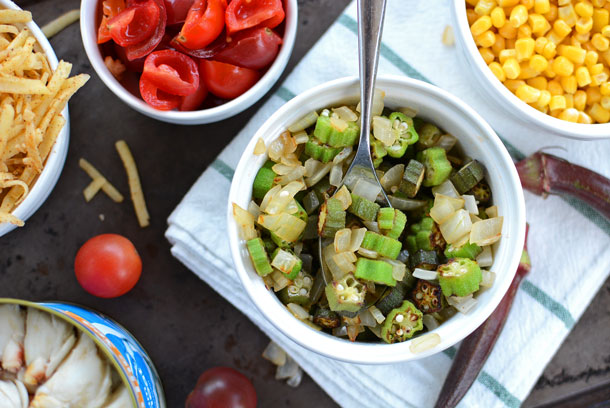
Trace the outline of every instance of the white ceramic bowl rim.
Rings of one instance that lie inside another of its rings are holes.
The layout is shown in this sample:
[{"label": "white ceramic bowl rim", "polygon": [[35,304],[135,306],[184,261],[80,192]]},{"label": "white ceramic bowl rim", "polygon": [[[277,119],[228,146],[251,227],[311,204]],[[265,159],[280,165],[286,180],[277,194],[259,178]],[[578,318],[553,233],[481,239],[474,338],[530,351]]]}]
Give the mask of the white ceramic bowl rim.
[{"label": "white ceramic bowl rim", "polygon": [[464,338],[473,331],[493,312],[508,289],[518,265],[525,234],[525,208],[523,194],[515,168],[509,155],[501,141],[488,124],[474,111],[454,96],[436,87],[417,80],[395,76],[378,76],[377,87],[387,91],[386,100],[393,93],[399,94],[401,88],[428,96],[445,109],[451,109],[462,117],[471,121],[482,132],[478,138],[491,144],[494,163],[502,172],[499,183],[505,196],[513,208],[507,208],[503,214],[510,212],[515,216],[504,222],[513,239],[508,240],[502,254],[495,256],[494,265],[501,265],[502,275],[489,291],[493,296],[484,303],[478,304],[472,316],[456,325],[450,320],[434,331],[441,336],[441,344],[416,355],[410,351],[412,340],[392,345],[375,343],[351,342],[314,330],[299,321],[267,290],[249,262],[243,240],[239,240],[237,227],[233,219],[231,203],[235,202],[246,207],[250,199],[253,174],[245,175],[246,168],[253,168],[252,162],[262,165],[264,157],[250,156],[259,137],[270,141],[278,125],[289,119],[281,120],[290,112],[297,111],[304,116],[303,106],[316,95],[327,91],[328,105],[316,107],[320,109],[339,102],[341,91],[346,99],[348,90],[357,96],[358,78],[344,78],[325,83],[300,94],[282,106],[263,124],[247,146],[235,172],[230,192],[227,212],[229,238],[232,257],[240,279],[250,298],[259,310],[278,330],[298,344],[320,354],[336,359],[354,363],[381,364],[422,358],[446,349]]},{"label": "white ceramic bowl rim", "polygon": [[[58,180],[64,165],[67,154],[69,141],[69,120],[68,107],[67,104],[65,108],[62,112],[62,116],[67,120],[48,156],[42,171],[30,189],[28,194],[22,202],[16,207],[12,213],[16,217],[25,221],[42,205],[51,192]],[[56,69],[58,61],[53,49],[45,36],[36,24],[33,21],[26,24],[34,36],[46,55],[52,69]],[[16,228],[14,225],[6,223],[0,223],[0,237]],[[0,8],[5,8],[21,10],[16,4],[9,0],[0,0]]]},{"label": "white ceramic bowl rim", "polygon": [[221,105],[211,108],[193,111],[160,111],[150,106],[141,99],[130,92],[112,75],[105,65],[96,39],[97,35],[96,22],[98,0],[88,0],[81,3],[81,17],[80,22],[82,38],[85,50],[94,69],[106,86],[124,102],[140,112],[154,118],[172,123],[187,124],[196,124],[207,123],[224,119],[245,110],[261,98],[273,85],[281,75],[290,57],[296,37],[298,14],[297,0],[287,0],[285,9],[286,15],[284,23],[285,27],[282,46],[275,60],[256,84],[242,95]]},{"label": "white ceramic bowl rim", "polygon": [[457,35],[461,37],[463,43],[466,48],[465,54],[471,66],[475,67],[477,72],[483,79],[484,83],[476,86],[483,86],[495,90],[496,96],[502,99],[525,118],[529,118],[540,126],[556,134],[576,139],[605,139],[610,138],[610,123],[602,124],[583,124],[570,122],[558,119],[539,111],[522,101],[500,82],[491,71],[481,56],[471,34],[467,18],[464,0],[453,0],[454,14],[457,20]]}]

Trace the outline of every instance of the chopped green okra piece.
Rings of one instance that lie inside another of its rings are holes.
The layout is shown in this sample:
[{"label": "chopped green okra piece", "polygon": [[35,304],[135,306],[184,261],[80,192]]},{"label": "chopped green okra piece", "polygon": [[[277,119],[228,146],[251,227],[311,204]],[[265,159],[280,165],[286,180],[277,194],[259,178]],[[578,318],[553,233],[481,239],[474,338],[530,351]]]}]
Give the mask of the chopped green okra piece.
[{"label": "chopped green okra piece", "polygon": [[346,213],[343,209],[343,206],[340,200],[333,198],[329,198],[326,202],[322,204],[319,215],[318,222],[318,234],[322,237],[329,238],[333,238],[338,230],[345,228],[346,218]]},{"label": "chopped green okra piece", "polygon": [[272,253],[272,260],[271,265],[286,275],[286,278],[291,280],[295,279],[302,268],[302,260],[298,257],[291,251],[286,249],[278,248]]},{"label": "chopped green okra piece", "polygon": [[432,270],[436,269],[439,263],[437,252],[433,250],[427,251],[421,249],[410,255],[410,263],[412,269],[420,268],[421,269]]},{"label": "chopped green okra piece", "polygon": [[469,194],[473,195],[478,202],[482,204],[486,204],[490,201],[491,197],[491,191],[489,185],[483,180],[482,180],[469,190]]},{"label": "chopped green okra piece", "polygon": [[381,141],[371,137],[370,141],[371,151],[371,155],[374,166],[376,168],[382,163],[383,159],[388,153],[386,148]]},{"label": "chopped green okra piece", "polygon": [[255,269],[260,276],[265,276],[269,274],[273,271],[266,252],[264,244],[261,238],[255,238],[247,241],[246,244],[247,248]]},{"label": "chopped green okra piece", "polygon": [[381,208],[378,213],[377,220],[378,225],[380,229],[384,229],[388,230],[391,229],[394,223],[394,209],[388,207],[386,208]]},{"label": "chopped green okra piece", "polygon": [[456,258],[438,267],[439,281],[443,294],[447,297],[454,295],[461,297],[471,294],[479,290],[479,284],[482,279],[482,272],[477,262],[466,258]]},{"label": "chopped green okra piece", "polygon": [[387,316],[382,326],[381,331],[382,339],[388,343],[395,343],[402,342],[410,338],[418,331],[423,330],[423,314],[410,301],[404,300],[400,307],[393,309]]},{"label": "chopped green okra piece", "polygon": [[278,294],[279,299],[285,304],[294,303],[301,305],[305,305],[310,301],[311,289],[313,285],[313,278],[307,273],[301,270],[293,280],[292,283],[285,288],[279,291]]},{"label": "chopped green okra piece", "polygon": [[385,315],[386,315],[393,309],[400,306],[406,295],[406,291],[405,286],[399,283],[394,287],[389,287],[384,293],[380,299],[376,302],[375,306]]},{"label": "chopped green okra piece", "polygon": [[418,131],[419,137],[418,145],[424,149],[429,148],[436,145],[441,135],[440,129],[434,125],[429,123],[424,123]]},{"label": "chopped green okra piece", "polygon": [[320,161],[323,163],[327,163],[333,160],[335,156],[339,154],[342,148],[336,148],[322,144],[316,138],[310,137],[309,141],[305,145],[305,153],[310,157]]},{"label": "chopped green okra piece", "polygon": [[317,120],[313,134],[319,141],[332,147],[344,147],[353,146],[356,142],[359,136],[359,125],[355,122],[346,122],[348,127],[342,131],[339,130],[332,125],[331,118],[327,116],[319,116]]},{"label": "chopped green okra piece", "polygon": [[364,239],[361,244],[361,247],[376,252],[383,257],[386,257],[392,259],[396,259],[403,245],[398,240],[370,231],[366,231]]},{"label": "chopped green okra piece", "polygon": [[365,258],[359,258],[356,264],[355,278],[371,281],[380,284],[390,286],[396,286],[397,282],[392,275],[393,266],[386,262],[379,260],[373,260]]},{"label": "chopped green okra piece", "polygon": [[377,204],[364,198],[351,193],[352,203],[347,211],[355,215],[361,219],[367,221],[375,221],[378,213],[381,207]]},{"label": "chopped green okra piece", "polygon": [[425,280],[419,280],[416,286],[413,290],[411,296],[416,307],[425,314],[438,312],[443,308],[442,299],[442,294],[441,287]]},{"label": "chopped green okra piece", "polygon": [[325,308],[318,308],[314,314],[313,319],[313,323],[326,329],[332,329],[338,327],[341,323],[341,319],[339,315],[329,309]]},{"label": "chopped green okra piece", "polygon": [[277,246],[271,237],[264,237],[266,238],[262,238],[266,252],[269,253],[273,253]]},{"label": "chopped green okra piece", "polygon": [[413,119],[400,112],[394,112],[389,115],[389,119],[392,123],[392,127],[397,133],[397,137],[396,141],[393,145],[386,148],[388,155],[394,158],[400,158],[404,156],[409,146],[415,143],[420,139],[413,125]]},{"label": "chopped green okra piece", "polygon": [[409,161],[404,173],[403,178],[399,186],[400,191],[401,191],[407,195],[407,197],[412,198],[416,196],[419,190],[424,179],[425,173],[425,168],[423,164],[413,159]]},{"label": "chopped green okra piece", "polygon": [[274,180],[277,175],[271,168],[275,163],[269,160],[268,160],[262,168],[258,171],[253,183],[253,197],[257,199],[262,199],[265,195],[273,186]]},{"label": "chopped green okra piece", "polygon": [[315,191],[312,190],[307,193],[303,199],[303,204],[308,214],[312,214],[320,205],[320,201]]},{"label": "chopped green okra piece", "polygon": [[425,167],[425,174],[423,182],[423,185],[427,187],[437,186],[444,182],[449,176],[452,170],[451,164],[447,158],[445,150],[440,147],[431,147],[418,153],[417,158]]},{"label": "chopped green okra piece", "polygon": [[450,178],[450,179],[454,186],[460,194],[465,194],[466,192],[474,187],[484,178],[485,170],[482,164],[476,160],[473,160],[466,164],[454,174]]},{"label": "chopped green okra piece", "polygon": [[328,303],[331,310],[336,312],[340,311],[353,312],[357,312],[364,304],[365,297],[367,292],[366,287],[361,283],[351,274],[346,274],[341,280],[330,282],[325,288],[325,292]]},{"label": "chopped green okra piece", "polygon": [[474,259],[482,252],[482,248],[478,245],[474,243],[467,243],[462,246],[457,248],[450,244],[447,247],[444,252],[445,256],[449,259],[456,258],[465,258]]},{"label": "chopped green okra piece", "polygon": [[[404,213],[397,209],[389,208],[381,208],[378,217],[378,223],[380,230],[382,234],[394,239],[398,239],[402,233],[406,225],[407,217]],[[382,212],[384,212],[385,219],[382,226]],[[390,225],[389,220],[391,215],[391,223]],[[389,227],[385,227],[389,225]]]},{"label": "chopped green okra piece", "polygon": [[408,250],[413,253],[421,249],[428,251],[433,250],[438,250],[443,251],[446,245],[446,243],[437,225],[431,217],[423,217],[418,223],[412,224],[410,228],[411,232],[407,236],[405,242]]}]

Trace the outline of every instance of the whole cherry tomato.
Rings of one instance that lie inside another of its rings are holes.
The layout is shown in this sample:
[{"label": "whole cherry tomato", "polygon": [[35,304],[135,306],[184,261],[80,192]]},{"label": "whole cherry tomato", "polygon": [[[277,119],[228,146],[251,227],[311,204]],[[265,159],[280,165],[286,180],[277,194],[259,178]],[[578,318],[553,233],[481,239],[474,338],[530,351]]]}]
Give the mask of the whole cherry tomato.
[{"label": "whole cherry tomato", "polygon": [[206,371],[200,376],[194,389],[189,395],[186,401],[185,408],[256,408],[257,400],[256,391],[250,380],[238,371],[227,367],[216,367]]},{"label": "whole cherry tomato", "polygon": [[270,29],[266,27],[254,28],[238,32],[232,36],[228,46],[214,56],[215,60],[251,69],[260,69],[265,67],[272,63],[275,59],[279,51],[279,47],[282,43],[282,39]]},{"label": "whole cherry tomato", "polygon": [[125,237],[115,234],[102,234],[88,240],[79,250],[75,258],[74,267],[77,280],[84,289],[92,295],[104,298],[111,298],[120,296],[132,289],[140,278],[142,267],[141,259],[132,243]]},{"label": "whole cherry tomato", "polygon": [[252,87],[260,79],[260,73],[254,70],[216,61],[202,60],[200,64],[200,73],[203,77],[207,88],[211,93],[219,97],[227,99],[232,99],[238,97]]}]

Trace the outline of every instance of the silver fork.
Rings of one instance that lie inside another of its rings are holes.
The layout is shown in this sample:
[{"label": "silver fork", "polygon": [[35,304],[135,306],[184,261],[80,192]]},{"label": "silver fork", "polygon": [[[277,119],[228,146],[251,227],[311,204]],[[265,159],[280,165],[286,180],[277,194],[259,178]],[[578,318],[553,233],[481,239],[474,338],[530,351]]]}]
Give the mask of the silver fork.
[{"label": "silver fork", "polygon": [[[341,185],[345,184],[346,180],[358,178],[367,178],[381,187],[381,193],[386,207],[392,207],[377,176],[373,163],[370,150],[370,141],[371,115],[381,39],[386,5],[386,0],[358,0],[357,4],[358,10],[358,35],[359,57],[360,93],[360,107],[361,107],[359,144],[354,158],[343,179]],[[318,248],[319,258],[323,277],[326,285],[333,279],[325,268],[322,254],[322,240],[320,236]]]}]

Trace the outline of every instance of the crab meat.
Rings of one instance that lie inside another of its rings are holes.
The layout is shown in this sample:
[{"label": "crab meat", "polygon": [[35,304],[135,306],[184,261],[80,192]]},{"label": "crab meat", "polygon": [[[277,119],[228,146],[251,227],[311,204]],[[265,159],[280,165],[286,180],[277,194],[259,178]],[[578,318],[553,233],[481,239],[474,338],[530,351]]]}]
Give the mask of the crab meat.
[{"label": "crab meat", "polygon": [[24,385],[24,384],[19,381],[0,381],[0,408],[27,408],[29,403],[29,398],[27,390]]},{"label": "crab meat", "polygon": [[26,320],[26,333],[24,342],[25,360],[27,366],[23,380],[26,386],[30,388],[42,383],[53,374],[58,366],[68,354],[76,341],[76,338],[73,327],[69,324],[53,315],[33,308],[29,308]]},{"label": "crab meat", "polygon": [[23,346],[25,326],[24,313],[18,305],[11,305],[7,304],[0,306],[0,361],[3,369],[12,373],[16,373],[23,366]]},{"label": "crab meat", "polygon": [[94,342],[86,334],[81,334],[75,347],[57,369],[55,373],[41,386],[37,390],[30,406],[32,408],[53,408],[58,407],[73,408],[99,408],[104,407],[110,393],[112,382],[112,368],[101,357]]}]

